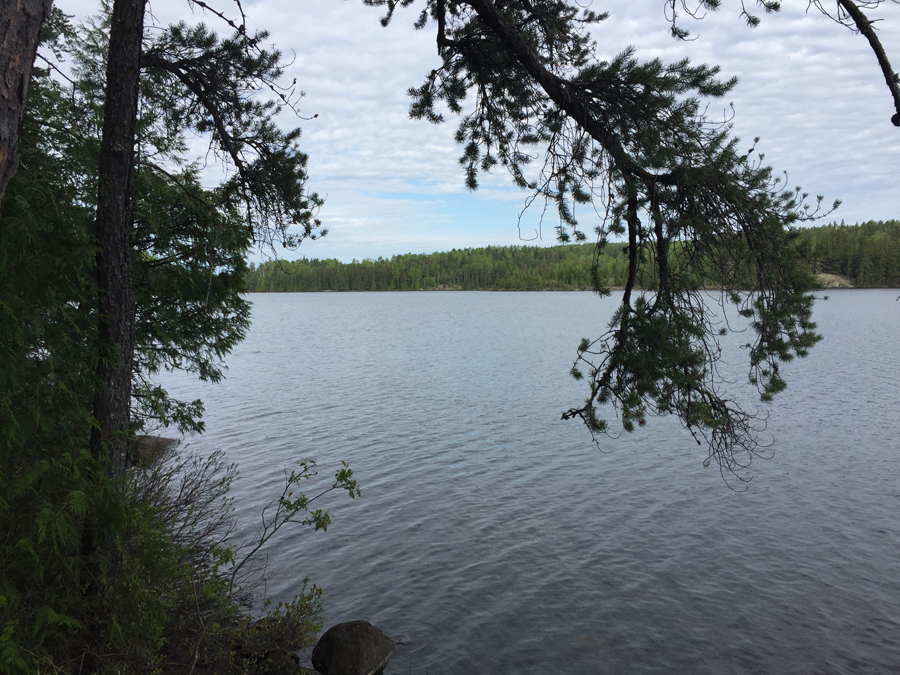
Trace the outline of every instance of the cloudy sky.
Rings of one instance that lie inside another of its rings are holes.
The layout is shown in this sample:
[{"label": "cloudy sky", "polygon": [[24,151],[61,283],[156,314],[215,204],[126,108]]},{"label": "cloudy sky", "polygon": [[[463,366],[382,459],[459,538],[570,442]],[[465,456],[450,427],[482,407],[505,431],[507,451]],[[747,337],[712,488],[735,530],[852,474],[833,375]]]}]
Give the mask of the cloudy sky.
[{"label": "cloudy sky", "polygon": [[[428,252],[494,244],[554,244],[553,219],[540,226],[537,209],[518,222],[526,195],[512,187],[504,172],[482,180],[482,187],[474,194],[465,189],[453,136],[456,120],[437,126],[409,119],[407,88],[420,85],[426,73],[439,64],[432,25],[423,32],[412,29],[421,2],[398,14],[388,29],[380,26],[381,10],[365,7],[362,0],[243,0],[250,27],[269,30],[272,42],[293,62],[286,68],[286,82],[294,78],[306,94],[299,107],[308,121],[285,118],[285,124],[303,126],[302,149],[309,154],[310,187],[327,198],[320,217],[331,233],[319,241],[305,243],[293,257],[333,257],[345,261],[410,252]],[[900,129],[891,125],[892,101],[867,40],[834,23],[801,0],[786,0],[781,14],[764,16],[761,26],[751,29],[742,22],[738,0],[725,0],[722,10],[699,21],[684,20],[698,39],[679,43],[668,35],[663,0],[594,0],[592,7],[612,15],[594,31],[599,57],[608,59],[633,44],[639,58],[681,59],[720,65],[724,76],[737,75],[740,84],[726,99],[712,102],[710,112],[723,115],[733,102],[735,133],[748,141],[761,136],[757,149],[778,172],[788,171],[788,185],[844,203],[829,220],[857,221],[900,218]],[[879,32],[896,68],[900,69],[900,5],[889,2],[869,16],[882,19]],[[220,25],[217,18],[190,11],[186,0],[149,0],[155,21],[165,24],[182,19]],[[96,11],[99,1],[57,0],[58,7],[80,18]],[[230,0],[213,0],[212,4],[234,12]]]}]

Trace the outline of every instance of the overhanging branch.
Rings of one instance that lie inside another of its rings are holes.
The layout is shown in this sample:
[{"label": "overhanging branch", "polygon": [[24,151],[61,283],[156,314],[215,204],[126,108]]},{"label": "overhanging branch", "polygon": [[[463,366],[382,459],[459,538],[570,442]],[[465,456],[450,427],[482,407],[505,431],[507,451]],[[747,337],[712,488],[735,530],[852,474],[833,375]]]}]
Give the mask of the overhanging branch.
[{"label": "overhanging branch", "polygon": [[872,23],[855,2],[851,0],[837,0],[838,4],[853,20],[858,31],[866,37],[877,59],[894,102],[896,112],[890,119],[894,126],[900,127],[900,75],[894,71]]}]

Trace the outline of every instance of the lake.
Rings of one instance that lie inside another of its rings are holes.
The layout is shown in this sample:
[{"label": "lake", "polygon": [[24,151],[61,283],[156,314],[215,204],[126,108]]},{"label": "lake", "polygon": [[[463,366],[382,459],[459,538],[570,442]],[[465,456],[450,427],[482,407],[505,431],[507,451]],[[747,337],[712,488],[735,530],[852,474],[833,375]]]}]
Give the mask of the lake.
[{"label": "lake", "polygon": [[[229,358],[227,380],[208,386],[177,375],[162,379],[175,396],[204,399],[208,432],[185,443],[203,452],[222,448],[243,474],[233,492],[239,514],[252,526],[264,504],[281,493],[285,471],[314,456],[325,478],[347,460],[363,488],[361,498],[336,497],[328,503],[333,522],[326,534],[301,527],[281,534],[270,549],[269,596],[288,599],[307,576],[324,590],[325,625],[366,618],[400,642],[386,675],[698,673],[900,673],[900,304],[897,291],[843,290],[817,302],[814,315],[825,338],[809,356],[784,366],[788,387],[768,409],[773,458],[753,462],[754,477],[744,493],[729,489],[715,466],[703,468],[706,453],[673,418],[650,418],[646,427],[595,446],[580,421],[560,421],[560,412],[582,402],[587,388],[567,375],[580,339],[602,334],[619,297],[601,299],[590,293],[437,292],[255,295],[251,333]],[[736,349],[726,357],[736,373],[746,372]],[[745,403],[755,405],[747,387],[735,384]]]}]

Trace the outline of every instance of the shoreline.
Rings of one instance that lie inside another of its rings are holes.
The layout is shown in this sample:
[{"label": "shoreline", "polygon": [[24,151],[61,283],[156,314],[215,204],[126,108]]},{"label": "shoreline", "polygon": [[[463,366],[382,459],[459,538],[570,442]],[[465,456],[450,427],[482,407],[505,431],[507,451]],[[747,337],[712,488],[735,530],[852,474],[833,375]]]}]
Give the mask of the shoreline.
[{"label": "shoreline", "polygon": [[[513,292],[595,292],[594,289],[582,288],[546,288],[538,289],[530,288],[508,289],[489,289],[475,288],[471,289],[455,288],[421,288],[417,289],[396,290],[398,289],[371,291],[373,290],[333,290],[329,289],[318,291],[247,291],[247,294],[257,295],[272,294],[297,294],[352,293],[367,294],[390,293],[445,292],[495,292],[500,293]],[[900,290],[900,286],[857,287],[853,286],[823,286],[813,292],[825,291]],[[713,292],[726,290],[720,287],[706,287],[698,290]],[[612,286],[607,288],[612,292],[621,292],[625,290],[624,286]],[[652,289],[635,288],[634,291],[651,291]],[[746,291],[746,289],[733,289],[739,291]]]}]

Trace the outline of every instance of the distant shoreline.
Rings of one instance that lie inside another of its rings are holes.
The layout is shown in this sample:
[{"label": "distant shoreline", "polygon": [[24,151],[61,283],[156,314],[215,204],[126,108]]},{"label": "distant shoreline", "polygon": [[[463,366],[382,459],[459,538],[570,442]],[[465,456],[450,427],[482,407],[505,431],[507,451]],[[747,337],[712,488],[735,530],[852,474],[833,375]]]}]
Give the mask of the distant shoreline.
[{"label": "distant shoreline", "polygon": [[[554,288],[534,289],[456,289],[421,288],[417,289],[372,291],[368,290],[333,290],[309,291],[248,291],[249,294],[257,295],[272,294],[320,294],[327,293],[350,294],[356,293],[363,294],[396,293],[439,292],[489,292],[496,293],[519,292],[535,293],[542,292],[593,292],[593,289],[578,288],[566,289]],[[817,291],[846,291],[869,290],[899,290],[899,286],[887,286],[859,288],[850,286],[838,286],[828,287],[824,286]],[[623,292],[625,287],[609,287],[610,292]],[[708,287],[702,290],[713,292],[724,290],[716,287]],[[643,291],[652,289],[635,288],[634,291]],[[739,291],[745,289],[734,289]]]},{"label": "distant shoreline", "polygon": [[[460,286],[445,286],[441,285],[411,289],[395,290],[397,289],[371,290],[355,289],[339,290],[329,289],[309,291],[248,291],[252,293],[375,293],[385,292],[451,292],[455,291],[470,292],[590,292],[595,289],[585,287],[563,288],[555,287],[533,288],[464,288]],[[886,290],[900,288],[896,286],[867,287],[862,289],[853,286],[852,280],[845,276],[825,273],[815,274],[816,279],[821,285],[820,290],[874,290],[879,289]],[[625,286],[608,286],[609,292],[621,292],[625,290]],[[708,286],[699,290],[714,291],[724,290],[717,286]],[[634,290],[639,291],[649,290],[637,286]]]},{"label": "distant shoreline", "polygon": [[[597,281],[617,291],[624,287],[629,277],[628,248],[613,242],[601,250],[594,244],[569,244],[549,247],[519,246],[470,248],[431,253],[394,255],[389,258],[367,259],[345,263],[335,259],[301,258],[292,261],[273,260],[257,265],[250,263],[245,275],[247,289],[251,292],[333,292],[431,290],[486,290],[530,292],[591,290]],[[799,256],[796,263],[816,274],[823,289],[848,288],[900,288],[900,221],[878,221],[855,226],[833,225],[804,229],[798,233]],[[752,265],[739,266],[725,279],[714,278],[700,271],[684,270],[683,284],[714,289],[719,282],[734,287],[753,284]],[[655,286],[656,269],[649,257],[637,277],[649,286]],[[679,251],[689,246],[689,242],[672,242]]]}]

